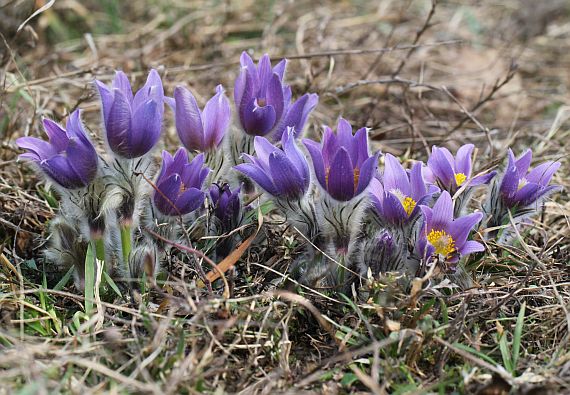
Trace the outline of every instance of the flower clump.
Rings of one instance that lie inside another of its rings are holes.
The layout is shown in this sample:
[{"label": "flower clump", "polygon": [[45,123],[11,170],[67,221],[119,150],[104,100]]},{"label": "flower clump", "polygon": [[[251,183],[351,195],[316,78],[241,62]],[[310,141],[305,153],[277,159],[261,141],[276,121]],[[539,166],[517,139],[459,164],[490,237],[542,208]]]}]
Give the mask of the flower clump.
[{"label": "flower clump", "polygon": [[[549,183],[561,163],[549,161],[530,169],[532,154],[530,149],[517,159],[509,148],[506,167],[501,171],[473,172],[473,144],[462,145],[454,156],[447,148],[434,146],[427,162],[403,163],[394,155],[373,150],[366,126],[356,130],[341,117],[335,131],[324,125],[322,141],[301,137],[319,96],[309,92],[293,101],[291,88],[284,82],[286,59],[272,66],[269,56],[263,55],[257,64],[244,52],[233,92],[236,124],[232,129],[232,109],[221,84],[216,87],[215,94],[201,107],[193,93],[181,85],[175,88],[171,98],[165,95],[159,72],[151,70],[145,83],[134,95],[129,77],[119,70],[110,86],[95,80],[100,99],[105,150],[99,153],[81,122],[79,109],[70,114],[65,129],[47,118],[42,122],[49,141],[32,137],[19,138],[16,143],[27,152],[19,156],[32,162],[55,186],[62,200],[59,217],[53,221],[51,245],[45,257],[64,265],[75,265],[78,286],[83,286],[89,247],[111,276],[131,284],[145,275],[156,276],[164,262],[177,253],[180,260],[190,259],[174,247],[187,243],[211,259],[220,260],[228,257],[240,242],[256,240],[249,225],[262,222],[257,217],[275,209],[302,236],[299,255],[294,256],[290,274],[303,284],[346,292],[360,278],[394,270],[418,277],[437,267],[444,273],[453,273],[470,255],[485,252],[484,239],[496,238],[499,242],[509,242],[508,225],[523,226],[523,219],[537,212],[545,198],[560,188]],[[157,168],[156,152],[162,134],[165,103],[172,109],[173,123],[182,146],[174,155],[163,149],[161,166]],[[487,193],[479,209],[471,198],[478,186]],[[204,274],[200,261],[191,258],[198,274]]]}]

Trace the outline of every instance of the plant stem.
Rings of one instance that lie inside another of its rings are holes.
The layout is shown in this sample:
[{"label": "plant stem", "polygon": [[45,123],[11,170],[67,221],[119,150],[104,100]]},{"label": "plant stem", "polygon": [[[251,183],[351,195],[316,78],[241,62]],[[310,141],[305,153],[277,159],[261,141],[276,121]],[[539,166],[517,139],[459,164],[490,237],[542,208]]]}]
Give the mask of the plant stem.
[{"label": "plant stem", "polygon": [[130,277],[130,272],[129,259],[132,247],[131,242],[131,228],[130,224],[122,224],[120,227],[121,240],[123,260],[126,270],[126,275]]},{"label": "plant stem", "polygon": [[85,282],[84,286],[85,306],[85,311],[86,315],[90,315],[93,309],[94,297],[95,278],[96,258],[96,242],[92,241],[88,245],[85,261]]}]

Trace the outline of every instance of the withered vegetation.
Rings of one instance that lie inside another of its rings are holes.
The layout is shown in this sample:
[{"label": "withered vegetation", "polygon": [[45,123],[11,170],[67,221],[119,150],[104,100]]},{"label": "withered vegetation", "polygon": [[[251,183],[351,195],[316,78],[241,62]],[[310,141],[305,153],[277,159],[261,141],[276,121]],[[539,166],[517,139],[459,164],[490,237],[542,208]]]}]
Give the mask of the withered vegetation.
[{"label": "withered vegetation", "polygon": [[[231,91],[243,49],[257,58],[267,51],[273,59],[290,58],[287,79],[295,93],[317,92],[321,102],[309,120],[308,135],[318,135],[322,124],[333,125],[340,114],[354,125],[369,126],[376,147],[404,159],[425,159],[433,143],[454,149],[469,141],[477,145],[476,168],[480,171],[501,165],[508,146],[519,152],[531,146],[537,159],[563,162],[554,182],[569,190],[570,10],[564,1],[509,0],[501,2],[413,0],[407,1],[156,1],[34,1],[0,0],[0,363],[0,393],[245,393],[518,393],[562,393],[570,391],[570,203],[565,192],[551,196],[541,216],[530,223],[512,246],[489,244],[484,258],[467,262],[471,287],[458,288],[459,279],[440,275],[400,282],[395,274],[364,284],[358,298],[343,298],[318,292],[285,280],[290,258],[304,239],[292,230],[275,224],[281,218],[265,216],[262,242],[252,246],[226,276],[227,284],[215,284],[211,293],[199,285],[192,260],[170,262],[158,284],[148,284],[147,292],[96,299],[97,311],[88,322],[75,315],[83,309],[83,296],[72,284],[59,282],[64,274],[44,262],[41,253],[48,237],[47,226],[57,209],[57,198],[28,167],[17,161],[16,137],[41,135],[41,116],[60,121],[80,105],[93,139],[102,143],[100,109],[92,82],[95,77],[107,83],[119,68],[142,80],[151,66],[160,70],[169,96],[177,83],[190,87],[202,105],[219,82]],[[178,146],[171,116],[166,118],[164,146],[171,150]],[[37,9],[39,14],[24,23]]]}]

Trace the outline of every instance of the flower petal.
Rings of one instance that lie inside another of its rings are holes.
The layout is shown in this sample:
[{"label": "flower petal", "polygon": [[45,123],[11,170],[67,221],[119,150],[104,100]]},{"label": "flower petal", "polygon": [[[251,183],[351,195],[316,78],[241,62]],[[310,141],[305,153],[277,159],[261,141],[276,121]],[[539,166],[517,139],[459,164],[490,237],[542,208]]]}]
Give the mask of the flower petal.
[{"label": "flower petal", "polygon": [[28,153],[20,155],[20,157],[37,161],[39,161],[47,159],[58,154],[58,151],[49,143],[41,139],[33,137],[21,137],[16,140],[16,144],[22,149],[28,150]]},{"label": "flower petal", "polygon": [[91,180],[87,180],[72,167],[68,158],[61,155],[57,155],[41,162],[40,161],[40,166],[47,175],[63,187],[69,189],[74,189],[87,186]]},{"label": "flower petal", "polygon": [[330,170],[326,189],[333,198],[340,201],[348,201],[355,195],[354,176],[354,170],[352,166],[348,151],[342,146],[333,159]]},{"label": "flower petal", "polygon": [[124,72],[120,71],[116,71],[115,77],[112,83],[112,89],[118,89],[123,94],[130,104],[133,100],[133,95],[131,86],[129,80],[127,76]]},{"label": "flower petal", "polygon": [[323,158],[320,144],[312,140],[308,139],[303,139],[303,142],[309,153],[311,157],[314,171],[317,179],[322,187],[326,189],[326,183],[325,170]]},{"label": "flower petal", "polygon": [[[101,104],[102,112],[104,123],[106,123],[109,116],[110,111],[113,104],[114,96],[112,92],[106,85],[99,81],[95,79],[95,84],[98,90],[100,98]],[[132,96],[132,91],[131,94]]]},{"label": "flower petal", "polygon": [[420,162],[416,162],[413,166],[410,172],[410,179],[411,197],[417,202],[426,195],[428,194],[424,179],[422,170],[423,164]]},{"label": "flower petal", "polygon": [[519,177],[519,178],[523,178],[526,176],[527,172],[532,160],[532,153],[531,149],[527,149],[524,154],[523,154],[516,160],[515,165],[517,169]]},{"label": "flower petal", "polygon": [[549,183],[553,175],[557,171],[561,164],[558,162],[549,161],[539,165],[530,171],[526,177],[527,181],[545,186]]},{"label": "flower petal", "polygon": [[474,148],[474,144],[465,144],[458,149],[455,160],[455,173],[462,173],[469,179],[471,175],[472,167],[471,160],[472,152]]},{"label": "flower petal", "polygon": [[138,108],[133,115],[131,139],[130,156],[127,157],[134,158],[139,157],[149,152],[156,144],[160,137],[162,122],[162,115],[159,108],[162,104],[162,101],[159,105],[155,100],[150,100]]},{"label": "flower petal", "polygon": [[455,243],[456,249],[461,250],[466,241],[469,234],[475,225],[481,221],[483,214],[479,212],[477,212],[456,219],[448,226],[448,231]]},{"label": "flower petal", "polygon": [[447,191],[443,191],[439,198],[435,203],[433,207],[433,215],[431,219],[431,223],[427,225],[430,229],[445,230],[453,219],[453,202],[450,195]]},{"label": "flower petal", "polygon": [[157,209],[162,213],[168,215],[175,215],[179,214],[177,208],[176,203],[182,184],[182,180],[179,174],[174,174],[157,183],[157,187],[154,193],[154,203]]},{"label": "flower petal", "polygon": [[178,135],[182,143],[187,149],[192,150],[203,151],[205,146],[204,130],[201,112],[195,99],[191,92],[182,86],[177,86],[174,91],[174,97],[176,105],[175,118],[176,127]]},{"label": "flower petal", "polygon": [[241,114],[243,117],[243,125],[246,132],[251,135],[263,136],[270,132],[275,125],[276,117],[275,109],[271,105],[262,106],[258,106],[256,100],[252,99],[244,108]]},{"label": "flower petal", "polygon": [[376,154],[367,159],[359,170],[358,181],[357,187],[355,193],[357,195],[363,192],[367,188],[377,169],[379,153]]},{"label": "flower petal", "polygon": [[476,241],[468,240],[459,251],[460,254],[464,256],[475,252],[481,252],[485,250],[485,246],[480,243]]},{"label": "flower petal", "polygon": [[131,150],[130,144],[131,136],[131,108],[126,98],[120,91],[115,89],[114,92],[114,100],[110,110],[108,118],[106,120],[106,135],[109,146],[116,154],[128,157]]},{"label": "flower petal", "polygon": [[263,189],[273,196],[277,195],[277,191],[272,181],[266,173],[262,169],[255,165],[250,163],[243,163],[233,167],[238,171],[239,171],[249,177]]},{"label": "flower petal", "polygon": [[205,149],[213,149],[220,144],[229,127],[231,119],[231,111],[229,102],[225,94],[222,86],[218,84],[216,95],[209,100],[206,104],[203,112],[204,118]]},{"label": "flower petal", "polygon": [[294,130],[288,129],[283,135],[281,141],[284,153],[295,167],[297,171],[303,180],[309,181],[310,176],[308,164],[306,158],[301,151],[297,145],[295,139]]},{"label": "flower petal", "polygon": [[486,184],[487,184],[496,176],[497,172],[496,171],[492,171],[490,172],[485,174],[479,175],[473,178],[469,181],[468,180],[468,185],[472,187],[481,185]]},{"label": "flower petal", "polygon": [[176,207],[181,215],[187,214],[197,209],[203,205],[205,197],[205,193],[198,189],[193,187],[186,190],[177,198],[176,203]]},{"label": "flower petal", "polygon": [[444,186],[449,187],[452,185],[455,185],[455,174],[451,164],[448,159],[445,153],[444,149],[433,146],[432,153],[428,160],[428,165],[430,169],[436,178],[441,181]]},{"label": "flower petal", "polygon": [[296,197],[301,197],[306,192],[308,185],[308,180],[304,180],[295,167],[283,152],[278,149],[269,156],[269,163],[271,175],[274,185],[279,196]]},{"label": "flower petal", "polygon": [[384,155],[385,167],[383,175],[384,186],[387,191],[397,190],[407,197],[412,195],[412,191],[408,175],[402,166],[399,160],[392,155],[388,153]]}]

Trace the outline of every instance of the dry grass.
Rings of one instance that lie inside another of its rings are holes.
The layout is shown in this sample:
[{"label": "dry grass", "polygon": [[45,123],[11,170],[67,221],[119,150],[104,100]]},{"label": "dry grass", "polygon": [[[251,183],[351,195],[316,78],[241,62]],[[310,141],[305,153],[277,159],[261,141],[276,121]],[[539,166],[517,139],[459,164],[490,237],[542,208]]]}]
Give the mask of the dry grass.
[{"label": "dry grass", "polygon": [[[406,288],[389,278],[370,285],[368,301],[339,300],[301,287],[293,293],[274,286],[280,282],[295,244],[295,235],[264,227],[268,242],[250,249],[230,278],[232,292],[229,300],[198,289],[185,262],[173,262],[166,284],[127,303],[121,299],[101,301],[96,314],[89,322],[74,318],[84,298],[70,285],[58,291],[53,288],[63,275],[43,263],[40,253],[46,238],[46,224],[54,214],[54,198],[28,168],[16,162],[15,137],[41,134],[41,116],[60,120],[80,105],[95,138],[101,139],[98,102],[91,83],[94,77],[108,81],[118,68],[142,78],[149,66],[161,69],[168,94],[176,84],[187,84],[204,101],[219,82],[231,88],[241,50],[291,58],[287,77],[295,92],[316,91],[322,100],[310,120],[309,134],[317,134],[321,124],[332,124],[340,114],[357,125],[370,126],[377,147],[405,158],[424,158],[432,143],[455,148],[467,141],[477,144],[479,171],[494,166],[504,158],[506,147],[532,147],[536,158],[561,160],[562,166],[554,181],[568,189],[569,138],[570,11],[564,1],[474,1],[439,2],[433,13],[431,1],[297,1],[293,2],[147,1],[130,2],[61,0],[34,19],[17,35],[16,29],[43,1],[0,1],[0,213],[0,393],[314,393],[508,393],[570,393],[570,203],[565,192],[555,196],[514,247],[489,245],[489,255],[470,266],[476,285],[468,290],[449,289],[441,278]],[[505,370],[497,336],[502,333],[511,344],[521,305],[526,304],[519,360],[514,375]],[[170,150],[177,145],[173,126],[168,123],[165,144]]]}]

